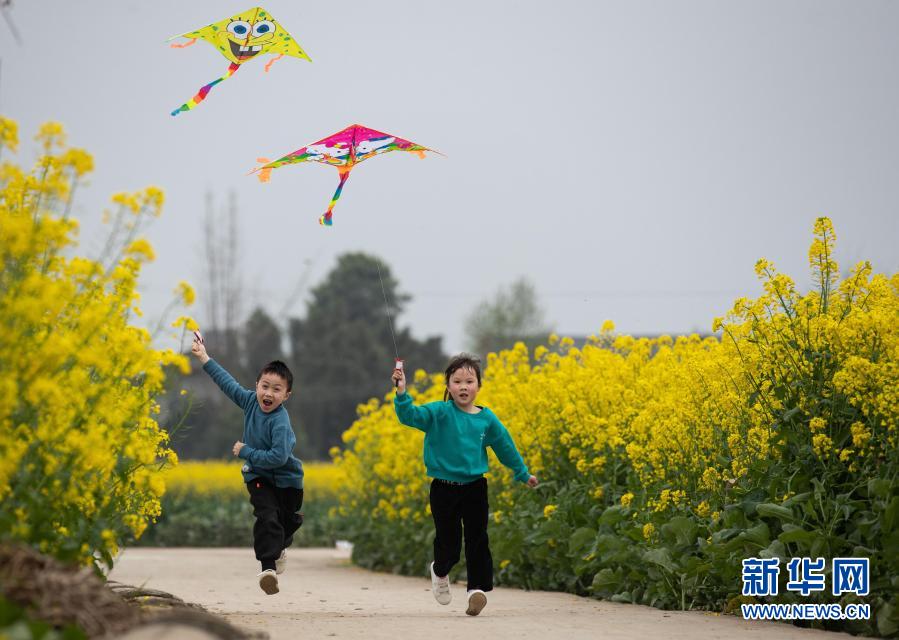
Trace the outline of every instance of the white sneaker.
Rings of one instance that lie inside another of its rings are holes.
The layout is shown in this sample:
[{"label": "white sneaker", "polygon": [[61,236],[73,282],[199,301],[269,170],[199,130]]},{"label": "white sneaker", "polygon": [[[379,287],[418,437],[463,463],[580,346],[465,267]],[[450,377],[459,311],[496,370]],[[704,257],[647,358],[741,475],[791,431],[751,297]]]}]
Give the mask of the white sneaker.
[{"label": "white sneaker", "polygon": [[479,589],[476,589],[468,591],[468,606],[466,610],[466,614],[472,616],[476,616],[483,610],[487,603],[487,598],[485,592]]},{"label": "white sneaker", "polygon": [[452,599],[452,594],[450,588],[448,576],[440,577],[435,574],[434,569],[434,562],[432,562],[429,567],[432,583],[432,592],[436,600],[443,605],[448,605]]},{"label": "white sneaker", "polygon": [[259,585],[266,594],[271,595],[279,593],[278,580],[275,570],[267,569],[258,574]]},{"label": "white sneaker", "polygon": [[276,566],[276,573],[280,574],[284,572],[286,568],[286,559],[287,561],[286,553],[286,549],[283,549],[279,557],[275,562]]}]

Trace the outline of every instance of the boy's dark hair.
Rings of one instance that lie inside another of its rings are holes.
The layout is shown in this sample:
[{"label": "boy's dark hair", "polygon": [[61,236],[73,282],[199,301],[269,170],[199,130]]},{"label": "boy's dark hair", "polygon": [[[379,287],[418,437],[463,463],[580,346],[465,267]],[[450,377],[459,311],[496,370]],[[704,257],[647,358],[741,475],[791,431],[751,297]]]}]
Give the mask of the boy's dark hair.
[{"label": "boy's dark hair", "polygon": [[258,383],[263,375],[269,373],[276,375],[286,380],[288,392],[292,391],[293,375],[292,373],[285,363],[279,360],[275,360],[270,362],[264,366],[258,374],[256,382]]},{"label": "boy's dark hair", "polygon": [[[450,377],[458,370],[465,368],[470,369],[475,372],[479,388],[481,385],[481,376],[480,361],[479,357],[473,354],[463,352],[453,357],[445,370],[445,381],[448,388]],[[444,401],[450,396],[447,388],[444,393]]]}]

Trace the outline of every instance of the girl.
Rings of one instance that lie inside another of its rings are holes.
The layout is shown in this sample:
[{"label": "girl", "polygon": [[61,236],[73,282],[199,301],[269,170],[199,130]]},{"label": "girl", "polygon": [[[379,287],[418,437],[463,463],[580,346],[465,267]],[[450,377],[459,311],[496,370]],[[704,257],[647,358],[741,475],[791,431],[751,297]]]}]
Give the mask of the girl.
[{"label": "girl", "polygon": [[464,526],[468,598],[467,615],[477,616],[487,603],[486,593],[493,589],[493,566],[487,536],[488,512],[487,481],[482,475],[488,471],[486,446],[492,447],[500,461],[515,472],[515,479],[526,483],[532,488],[537,486],[537,478],[530,474],[509,433],[491,409],[474,404],[481,382],[480,362],[476,356],[463,353],[453,358],[445,371],[446,389],[443,401],[416,406],[406,392],[406,381],[403,369],[395,369],[392,376],[396,388],[395,411],[401,423],[424,431],[424,460],[428,476],[433,479],[430,486],[430,506],[435,525],[434,560],[430,565],[433,597],[441,604],[448,605],[452,598],[448,577],[450,570],[459,560]]}]

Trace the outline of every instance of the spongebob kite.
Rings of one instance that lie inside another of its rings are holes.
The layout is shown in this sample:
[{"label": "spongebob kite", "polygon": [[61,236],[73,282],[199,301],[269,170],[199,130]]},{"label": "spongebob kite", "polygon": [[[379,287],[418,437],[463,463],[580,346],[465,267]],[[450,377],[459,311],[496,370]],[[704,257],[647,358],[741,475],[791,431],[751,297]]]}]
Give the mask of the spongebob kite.
[{"label": "spongebob kite", "polygon": [[170,45],[175,48],[183,48],[194,44],[198,38],[202,38],[216,47],[231,63],[226,73],[221,77],[202,87],[192,99],[171,113],[172,117],[183,111],[189,111],[205,99],[212,87],[233,75],[242,64],[263,54],[279,54],[265,65],[266,73],[275,61],[286,55],[312,61],[289,33],[267,11],[260,7],[256,7],[200,29],[177,36],[173,36],[170,40],[180,37],[192,39],[187,43]]}]

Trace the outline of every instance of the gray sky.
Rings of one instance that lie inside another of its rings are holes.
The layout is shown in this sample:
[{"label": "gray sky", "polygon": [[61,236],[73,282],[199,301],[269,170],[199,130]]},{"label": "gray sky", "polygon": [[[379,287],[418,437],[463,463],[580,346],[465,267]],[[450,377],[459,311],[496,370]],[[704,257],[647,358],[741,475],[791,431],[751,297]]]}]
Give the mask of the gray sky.
[{"label": "gray sky", "polygon": [[[548,317],[560,333],[589,334],[610,318],[623,333],[704,331],[739,296],[759,293],[752,265],[763,256],[806,285],[813,218],[828,214],[836,226],[840,266],[867,257],[879,272],[899,271],[899,1],[515,2],[393,0],[329,2],[267,1],[263,4],[297,39],[314,62],[283,58],[264,74],[264,61],[250,61],[194,110],[172,118],[169,113],[226,70],[228,62],[206,42],[178,51],[164,40],[249,8],[251,2],[94,0],[15,0],[8,12],[25,41],[19,46],[0,23],[0,113],[18,120],[23,143],[18,157],[31,163],[36,149],[30,139],[41,122],[53,119],[66,125],[70,143],[93,152],[97,167],[90,186],[77,196],[83,247],[99,245],[99,215],[113,192],[159,185],[168,195],[164,215],[147,230],[158,257],[142,277],[145,312],[152,318],[160,313],[181,278],[201,287],[204,192],[237,193],[248,307],[281,308],[311,259],[310,281],[317,284],[345,251],[366,251],[384,258],[413,299],[403,320],[419,336],[441,334],[448,352],[464,348],[464,320],[477,302],[524,274],[535,283]],[[335,169],[311,163],[277,168],[267,186],[246,175],[258,156],[274,158],[324,137],[356,122],[442,151],[447,157],[394,153],[363,163],[350,175],[329,230],[317,224],[339,180]],[[292,306],[294,316],[306,312],[303,296]]]}]

